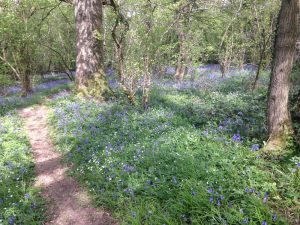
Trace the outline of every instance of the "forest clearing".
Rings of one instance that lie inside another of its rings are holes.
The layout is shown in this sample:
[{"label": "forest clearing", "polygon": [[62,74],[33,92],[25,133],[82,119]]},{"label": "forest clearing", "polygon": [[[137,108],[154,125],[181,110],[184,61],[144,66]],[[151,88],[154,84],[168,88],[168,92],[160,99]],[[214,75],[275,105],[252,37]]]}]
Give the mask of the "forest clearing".
[{"label": "forest clearing", "polygon": [[0,225],[115,225],[119,224],[146,225],[192,225],[242,224],[263,225],[300,224],[300,95],[299,0],[84,0],[17,0],[0,0]]}]

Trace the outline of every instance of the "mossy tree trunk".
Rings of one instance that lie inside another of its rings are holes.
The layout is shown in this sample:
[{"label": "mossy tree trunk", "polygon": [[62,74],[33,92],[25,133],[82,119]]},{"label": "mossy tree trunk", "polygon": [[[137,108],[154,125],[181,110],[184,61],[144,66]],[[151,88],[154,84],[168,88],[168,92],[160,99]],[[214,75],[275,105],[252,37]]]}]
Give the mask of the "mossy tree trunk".
[{"label": "mossy tree trunk", "polygon": [[76,86],[79,94],[88,97],[95,97],[102,100],[106,97],[109,92],[109,88],[104,71],[103,54],[103,0],[75,0],[75,13],[76,25],[77,43],[76,48],[77,48],[76,71]]},{"label": "mossy tree trunk", "polygon": [[267,124],[269,136],[267,145],[265,149],[269,152],[271,150],[273,155],[276,152],[281,152],[286,146],[288,141],[288,137],[292,132],[292,125],[289,107],[290,74],[292,69],[295,53],[295,47],[297,39],[299,4],[299,0],[282,0],[282,4],[280,14],[278,20],[277,30],[275,42],[271,80],[269,88],[267,118]]}]

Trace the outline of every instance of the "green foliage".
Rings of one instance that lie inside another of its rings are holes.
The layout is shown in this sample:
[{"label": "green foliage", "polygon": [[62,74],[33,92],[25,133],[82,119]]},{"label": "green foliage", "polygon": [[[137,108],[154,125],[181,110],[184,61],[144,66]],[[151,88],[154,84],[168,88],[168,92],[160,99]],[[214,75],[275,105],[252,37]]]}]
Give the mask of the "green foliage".
[{"label": "green foliage", "polygon": [[43,220],[41,208],[41,203],[36,189],[31,187],[34,175],[32,157],[30,150],[30,145],[24,133],[23,125],[20,118],[14,114],[0,117],[0,198],[0,224],[6,225],[9,224],[25,224],[36,225],[41,224]]},{"label": "green foliage", "polygon": [[65,4],[59,4],[55,1],[51,0],[44,1],[36,0],[24,0],[17,2],[5,0],[0,2],[0,13],[1,17],[0,26],[0,45],[1,49],[0,68],[0,73],[3,73],[2,69],[2,65],[11,65],[4,71],[7,78],[9,77],[20,80],[25,73],[30,73],[30,75],[35,75],[35,73],[47,72],[50,70],[66,71],[68,69],[74,68],[75,52],[75,43],[71,41],[75,36],[75,31],[74,26],[72,9]]},{"label": "green foliage", "polygon": [[[119,102],[106,104],[84,101],[72,96],[62,97],[51,103],[53,108],[50,118],[53,128],[53,136],[59,149],[65,153],[67,162],[74,164],[72,174],[91,191],[98,205],[110,207],[123,224],[242,224],[262,224],[264,220],[269,224],[284,224],[293,223],[299,214],[299,163],[299,156],[281,162],[273,161],[266,161],[261,158],[259,149],[265,136],[264,115],[266,91],[254,94],[243,91],[231,91],[196,89],[181,90],[158,86],[152,92],[152,103],[148,111]],[[289,211],[289,218],[280,212]]]},{"label": "green foliage", "polygon": [[49,97],[49,96],[57,93],[62,91],[71,89],[75,85],[71,84],[63,84],[51,89],[47,89],[42,91],[38,93],[35,93],[25,98],[21,98],[17,96],[12,96],[4,98],[0,97],[0,116],[4,116],[4,115],[8,114],[16,109],[37,104],[43,103],[45,100],[45,98]]}]

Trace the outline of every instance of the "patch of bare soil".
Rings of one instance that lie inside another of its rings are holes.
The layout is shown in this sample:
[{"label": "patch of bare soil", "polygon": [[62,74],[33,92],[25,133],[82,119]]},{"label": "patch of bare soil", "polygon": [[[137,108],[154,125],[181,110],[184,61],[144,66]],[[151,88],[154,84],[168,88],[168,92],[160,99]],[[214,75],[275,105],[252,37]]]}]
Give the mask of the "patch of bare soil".
[{"label": "patch of bare soil", "polygon": [[56,152],[49,136],[47,124],[47,108],[44,106],[39,106],[34,108],[27,108],[19,111],[19,113],[24,120],[28,136],[31,143],[36,165],[35,167],[37,176],[35,186],[42,189],[41,197],[45,198],[48,203],[47,213],[50,218],[46,225],[118,225],[117,221],[111,217],[109,213],[92,207],[90,199],[86,191],[79,187],[78,183],[72,178],[67,175],[68,167],[61,163],[62,155]]}]

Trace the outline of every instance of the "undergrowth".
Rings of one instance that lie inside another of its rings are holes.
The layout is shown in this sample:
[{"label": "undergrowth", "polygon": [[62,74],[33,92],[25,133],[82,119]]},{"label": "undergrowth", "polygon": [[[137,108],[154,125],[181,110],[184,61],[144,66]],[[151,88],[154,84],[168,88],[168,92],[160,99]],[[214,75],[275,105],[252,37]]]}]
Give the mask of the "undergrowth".
[{"label": "undergrowth", "polygon": [[123,102],[99,103],[79,99],[71,95],[56,98],[51,104],[53,111],[50,116],[50,121],[53,126],[53,137],[58,148],[65,153],[67,162],[73,164],[72,174],[89,189],[97,204],[111,209],[123,224],[175,225],[180,224],[292,224],[299,222],[300,208],[299,200],[300,186],[300,157],[293,153],[283,161],[268,161],[260,157],[260,150],[266,137],[265,118],[266,91],[262,89],[254,93],[242,91],[230,92],[226,86],[210,91],[203,89],[186,89],[182,90],[170,87],[157,86],[152,92],[150,109],[145,112],[139,107],[131,106]]},{"label": "undergrowth", "polygon": [[0,118],[0,224],[2,225],[22,224],[27,225],[42,224],[43,219],[42,216],[41,202],[38,196],[37,190],[31,187],[33,178],[34,178],[32,156],[29,142],[25,135],[24,129],[22,127],[23,125],[19,117],[15,114],[11,114]]}]

